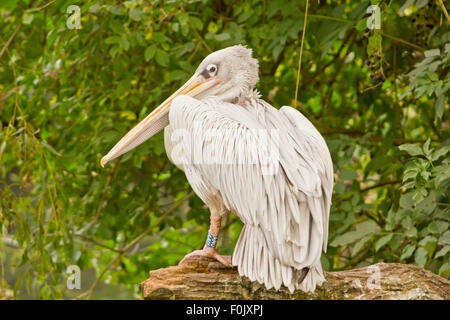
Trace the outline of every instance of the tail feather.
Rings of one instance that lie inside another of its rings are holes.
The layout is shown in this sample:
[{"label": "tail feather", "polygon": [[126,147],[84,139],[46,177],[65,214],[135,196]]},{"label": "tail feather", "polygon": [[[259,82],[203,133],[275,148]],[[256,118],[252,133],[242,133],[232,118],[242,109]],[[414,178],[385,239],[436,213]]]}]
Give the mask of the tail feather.
[{"label": "tail feather", "polygon": [[320,261],[320,255],[309,265],[296,267],[283,264],[270,250],[264,235],[264,231],[259,227],[245,224],[243,228],[232,257],[232,261],[233,265],[237,266],[239,274],[247,277],[252,281],[256,281],[265,285],[267,289],[274,288],[278,290],[282,285],[288,288],[291,293],[297,289],[305,291],[314,291],[317,286],[322,284],[325,280]]},{"label": "tail feather", "polygon": [[296,282],[297,284],[301,284],[307,275],[310,269],[311,268],[305,267],[296,272]]},{"label": "tail feather", "polygon": [[309,268],[309,270],[302,281],[298,283],[297,282],[296,288],[306,292],[314,292],[315,288],[319,286],[325,282],[325,279],[320,261],[319,259],[314,265]]}]

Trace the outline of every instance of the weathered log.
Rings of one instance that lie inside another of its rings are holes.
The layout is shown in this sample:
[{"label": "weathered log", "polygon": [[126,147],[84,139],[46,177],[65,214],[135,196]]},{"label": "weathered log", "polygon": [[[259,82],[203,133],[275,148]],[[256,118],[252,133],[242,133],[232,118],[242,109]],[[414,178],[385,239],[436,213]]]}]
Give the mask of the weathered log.
[{"label": "weathered log", "polygon": [[278,291],[273,289],[268,290],[262,285],[256,282],[251,282],[248,278],[239,276],[237,269],[225,266],[212,259],[194,256],[179,265],[150,271],[150,278],[140,283],[143,299],[199,299],[203,300],[212,299],[252,299],[256,300],[275,299],[291,300],[318,299],[361,299],[365,300],[380,299],[422,300],[428,299],[445,300],[450,299],[450,281],[418,266],[395,263],[378,263],[368,267],[336,272],[327,272],[325,276],[327,281],[313,293],[306,293],[298,290],[291,294],[284,286]]}]

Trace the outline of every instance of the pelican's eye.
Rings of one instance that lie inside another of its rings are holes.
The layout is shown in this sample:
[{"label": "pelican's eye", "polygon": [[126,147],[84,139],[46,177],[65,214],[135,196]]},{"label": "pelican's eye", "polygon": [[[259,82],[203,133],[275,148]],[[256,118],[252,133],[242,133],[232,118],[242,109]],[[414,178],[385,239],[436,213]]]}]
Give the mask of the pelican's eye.
[{"label": "pelican's eye", "polygon": [[212,76],[216,74],[217,72],[217,66],[213,64],[209,64],[211,65],[208,65],[206,69],[210,76]]}]

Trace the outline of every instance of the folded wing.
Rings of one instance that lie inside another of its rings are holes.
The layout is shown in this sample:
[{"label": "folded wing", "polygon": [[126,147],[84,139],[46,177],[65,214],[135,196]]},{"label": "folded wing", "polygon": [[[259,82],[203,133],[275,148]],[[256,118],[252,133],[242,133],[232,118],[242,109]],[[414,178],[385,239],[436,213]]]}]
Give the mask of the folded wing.
[{"label": "folded wing", "polygon": [[[333,169],[330,155],[324,140],[311,123],[295,109],[288,107],[277,110],[260,99],[245,107],[212,99],[201,101],[185,96],[181,96],[173,100],[169,117],[170,129],[166,131],[166,150],[172,161],[184,170],[193,189],[208,206],[217,206],[217,201],[222,202],[223,209],[235,213],[243,221],[244,226],[233,253],[233,264],[237,265],[240,274],[263,283],[269,288],[278,288],[283,284],[292,291],[297,288],[312,290],[324,280],[320,262],[321,251],[326,249],[328,233],[328,219],[333,179]],[[305,267],[310,269],[305,279],[299,284],[305,273]]]}]

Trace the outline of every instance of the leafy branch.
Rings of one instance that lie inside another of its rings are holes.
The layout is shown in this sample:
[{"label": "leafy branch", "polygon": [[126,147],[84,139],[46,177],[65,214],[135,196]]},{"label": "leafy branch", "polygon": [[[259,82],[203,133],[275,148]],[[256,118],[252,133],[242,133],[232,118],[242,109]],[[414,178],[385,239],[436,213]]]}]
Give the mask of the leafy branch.
[{"label": "leafy branch", "polygon": [[[91,298],[93,293],[103,277],[109,269],[117,263],[123,255],[148,234],[155,228],[161,224],[166,218],[169,215],[174,211],[182,204],[190,198],[193,194],[193,191],[183,198],[171,208],[164,213],[160,218],[147,229],[135,238],[124,247],[118,250],[112,250],[117,252],[116,256],[111,260],[109,264],[105,267],[89,289],[85,292],[74,298],[76,300],[80,299],[86,296],[87,301]],[[107,249],[112,249],[111,247]]]}]

